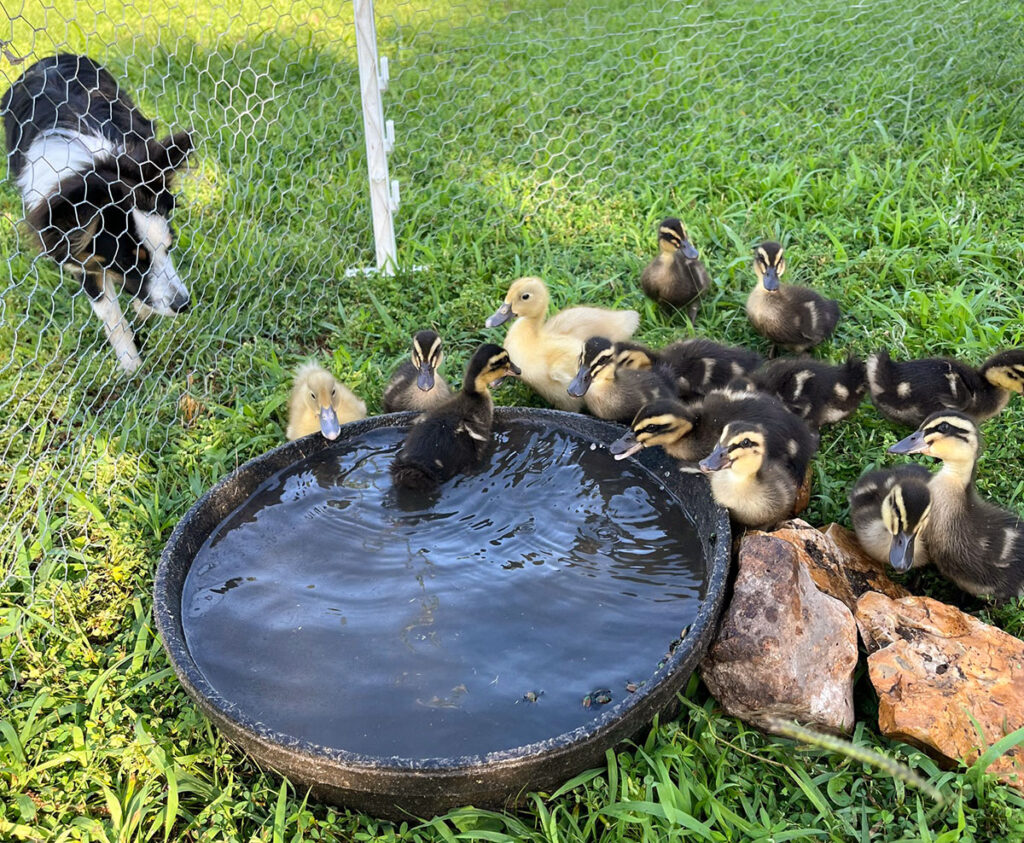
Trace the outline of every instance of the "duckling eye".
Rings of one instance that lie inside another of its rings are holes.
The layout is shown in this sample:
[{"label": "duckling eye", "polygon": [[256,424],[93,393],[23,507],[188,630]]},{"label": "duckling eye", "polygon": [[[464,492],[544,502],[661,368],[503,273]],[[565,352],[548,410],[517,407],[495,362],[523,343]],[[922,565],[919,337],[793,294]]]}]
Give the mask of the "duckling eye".
[{"label": "duckling eye", "polygon": [[946,435],[950,433],[952,428],[947,422],[943,422],[938,426],[937,431],[941,434]]},{"label": "duckling eye", "polygon": [[523,293],[521,297],[524,301],[529,299],[531,294],[527,293]]},{"label": "duckling eye", "polygon": [[335,397],[336,393],[336,388],[332,388],[331,393],[332,398]]},{"label": "duckling eye", "polygon": [[316,400],[316,396],[314,392],[310,392],[310,398],[315,401]]},{"label": "duckling eye", "polygon": [[753,447],[754,443],[749,438],[745,438],[740,444],[740,448],[749,448]]}]

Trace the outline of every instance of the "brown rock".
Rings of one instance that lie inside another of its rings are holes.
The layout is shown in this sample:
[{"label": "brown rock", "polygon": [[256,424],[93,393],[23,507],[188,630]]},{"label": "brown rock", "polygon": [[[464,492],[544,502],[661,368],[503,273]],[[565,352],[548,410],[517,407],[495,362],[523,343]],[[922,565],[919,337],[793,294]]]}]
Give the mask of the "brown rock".
[{"label": "brown rock", "polygon": [[701,667],[703,679],[724,710],[769,731],[768,718],[792,719],[835,732],[847,732],[853,727],[852,675],[858,661],[856,627],[850,612],[841,602],[820,592],[809,577],[807,569],[797,561],[797,550],[789,543],[769,535],[754,533],[743,538],[739,553],[739,567],[732,595],[716,638]]},{"label": "brown rock", "polygon": [[[870,591],[858,600],[857,622],[871,653],[868,660],[870,678],[879,695],[879,727],[883,733],[941,755],[945,759],[972,763],[987,746],[1024,725],[1024,642],[957,609],[927,597],[907,597],[897,600]],[[987,769],[1005,782],[1024,792],[1024,747],[1017,746],[998,759]],[[977,720],[986,741],[983,746],[971,719]]]},{"label": "brown rock", "polygon": [[857,597],[868,591],[877,591],[897,599],[909,595],[908,591],[888,578],[883,567],[863,552],[854,534],[837,524],[830,524],[824,532],[799,519],[782,522],[779,528],[769,533],[751,532],[747,535],[771,535],[791,543],[797,551],[799,562],[806,567],[816,586],[822,591],[842,601],[852,612],[856,611]]}]

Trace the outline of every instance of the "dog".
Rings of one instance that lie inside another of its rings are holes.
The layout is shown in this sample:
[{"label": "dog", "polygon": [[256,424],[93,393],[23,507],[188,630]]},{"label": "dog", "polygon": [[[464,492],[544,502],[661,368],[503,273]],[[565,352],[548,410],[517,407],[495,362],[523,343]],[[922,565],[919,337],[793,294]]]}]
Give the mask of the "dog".
[{"label": "dog", "polygon": [[184,131],[157,140],[153,121],[144,116],[107,70],[85,55],[61,54],[40,60],[27,69],[0,98],[0,111],[3,115],[10,172],[21,194],[26,222],[41,252],[79,278],[123,370],[131,373],[142,364],[133,333],[118,303],[118,288],[131,294],[133,310],[142,320],[152,313],[172,317],[190,307],[190,294],[174,267],[170,254],[175,236],[168,220],[176,202],[171,189],[173,176],[184,165],[193,149],[192,133]]}]

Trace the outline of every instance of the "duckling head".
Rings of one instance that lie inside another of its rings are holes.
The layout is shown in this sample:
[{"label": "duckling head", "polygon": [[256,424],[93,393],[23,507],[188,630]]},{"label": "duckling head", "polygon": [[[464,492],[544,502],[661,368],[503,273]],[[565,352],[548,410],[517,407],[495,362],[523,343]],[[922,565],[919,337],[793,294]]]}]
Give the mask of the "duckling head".
[{"label": "duckling head", "polygon": [[971,417],[956,411],[939,411],[930,415],[913,434],[889,447],[888,452],[895,454],[920,454],[935,457],[945,462],[974,464],[980,449],[980,433],[976,424]]},{"label": "duckling head", "polygon": [[311,363],[299,369],[296,375],[294,391],[304,390],[303,401],[309,413],[319,416],[320,429],[324,437],[333,441],[340,433],[340,424],[336,409],[339,398],[337,387],[338,383],[332,374],[321,366]]},{"label": "duckling head", "polygon": [[781,275],[784,273],[786,267],[783,247],[779,243],[772,241],[766,241],[757,246],[754,252],[754,269],[759,281],[766,291],[772,292],[779,289]]},{"label": "duckling head", "polygon": [[485,327],[494,327],[502,324],[512,317],[542,318],[546,314],[550,300],[550,296],[545,283],[542,279],[535,277],[523,277],[513,282],[509,289],[502,306],[486,320]]},{"label": "duckling head", "polygon": [[411,357],[412,362],[418,371],[417,380],[417,386],[420,390],[428,391],[433,388],[435,381],[435,374],[441,365],[443,360],[442,342],[438,334],[431,330],[420,331],[414,336]]},{"label": "duckling head", "polygon": [[688,259],[692,260],[699,258],[699,253],[690,240],[682,222],[676,218],[666,218],[659,225],[659,248],[665,252],[674,252],[678,250]]},{"label": "duckling head", "polygon": [[719,442],[711,453],[699,463],[700,470],[706,474],[722,470],[730,470],[742,477],[748,477],[756,473],[762,465],[766,452],[766,433],[763,427],[755,423],[741,422],[732,422],[725,427]]},{"label": "duckling head", "polygon": [[609,450],[617,460],[623,459],[646,447],[671,445],[690,433],[694,425],[694,419],[683,404],[673,399],[662,399],[645,405],[638,411],[631,424],[631,430],[609,445]]},{"label": "duckling head", "polygon": [[474,392],[485,392],[488,388],[498,386],[507,377],[520,375],[521,371],[511,360],[506,350],[500,346],[492,343],[485,343],[478,347],[467,365],[464,382],[464,389],[470,384]]},{"label": "duckling head", "polygon": [[926,528],[931,512],[931,497],[927,484],[918,480],[905,480],[895,484],[883,500],[881,507],[881,516],[884,526],[892,536],[889,559],[890,563],[895,570],[902,572],[912,567],[916,537]]},{"label": "duckling head", "polygon": [[596,377],[604,373],[614,373],[615,356],[612,342],[605,337],[591,337],[585,342],[579,358],[579,368],[577,374],[568,386],[567,391],[570,396],[577,397],[583,397]]},{"label": "duckling head", "polygon": [[1024,349],[1010,349],[990,357],[981,368],[981,373],[992,385],[1008,390],[1024,394]]}]

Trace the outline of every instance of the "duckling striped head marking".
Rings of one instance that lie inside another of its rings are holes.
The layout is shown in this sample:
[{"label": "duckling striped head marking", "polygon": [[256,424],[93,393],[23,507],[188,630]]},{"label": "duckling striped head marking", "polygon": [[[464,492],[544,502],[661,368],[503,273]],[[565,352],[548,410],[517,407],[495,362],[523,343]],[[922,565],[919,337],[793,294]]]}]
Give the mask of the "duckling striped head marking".
[{"label": "duckling striped head marking", "polygon": [[725,427],[718,444],[711,454],[699,463],[701,470],[707,474],[722,470],[732,470],[742,475],[750,475],[756,473],[762,464],[766,451],[766,437],[764,429],[758,424],[746,422],[732,422]]},{"label": "duckling striped head marking", "polygon": [[1011,349],[992,356],[982,365],[981,374],[993,385],[1004,389],[1024,394],[1024,349]]},{"label": "duckling striped head marking", "polygon": [[605,337],[591,337],[585,343],[579,357],[577,374],[567,388],[568,395],[575,397],[581,397],[585,395],[593,381],[603,370],[610,374],[614,373],[615,354],[612,342]]},{"label": "duckling striped head marking", "polygon": [[521,371],[511,360],[506,350],[494,343],[486,343],[479,346],[468,363],[465,375],[465,385],[472,384],[475,391],[481,391],[491,386],[496,386],[507,377],[520,375]]},{"label": "duckling striped head marking", "polygon": [[645,447],[668,445],[678,441],[688,434],[693,428],[693,420],[683,413],[683,404],[670,399],[663,399],[643,406],[638,412],[631,423],[631,430],[608,447],[618,460],[624,458]]},{"label": "duckling striped head marking", "polygon": [[678,249],[687,238],[685,229],[681,221],[677,218],[666,218],[659,224],[659,241],[664,245],[669,247],[673,250]]},{"label": "duckling striped head marking", "polygon": [[779,280],[786,267],[783,247],[779,243],[772,241],[766,241],[757,246],[754,252],[754,269],[759,281],[767,291],[776,291],[779,287]]},{"label": "duckling striped head marking", "polygon": [[881,504],[881,518],[886,529],[892,536],[889,558],[890,564],[898,571],[904,571],[912,567],[915,541],[927,526],[931,512],[931,497],[927,484],[919,481],[909,480],[893,485]]},{"label": "duckling striped head marking", "polygon": [[414,336],[411,357],[412,363],[418,369],[417,382],[418,388],[424,391],[428,391],[434,387],[435,375],[443,360],[442,342],[438,334],[430,329],[419,332]]},{"label": "duckling striped head marking", "polygon": [[914,433],[889,448],[889,453],[902,454],[914,454],[918,453],[943,459],[974,459],[980,448],[980,433],[973,419],[962,413],[954,411],[939,411],[929,416]]}]

